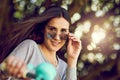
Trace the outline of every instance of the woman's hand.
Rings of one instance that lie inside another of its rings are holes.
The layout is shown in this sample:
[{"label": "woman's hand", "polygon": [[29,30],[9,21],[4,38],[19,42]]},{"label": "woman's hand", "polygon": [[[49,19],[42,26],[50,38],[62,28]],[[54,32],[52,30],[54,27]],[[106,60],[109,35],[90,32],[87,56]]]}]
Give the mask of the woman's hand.
[{"label": "woman's hand", "polygon": [[68,66],[71,67],[76,67],[78,57],[79,57],[80,52],[82,48],[81,43],[81,41],[75,37],[72,33],[70,33],[68,34],[68,38],[69,42],[68,40],[67,53],[67,58]]},{"label": "woman's hand", "polygon": [[7,68],[6,66],[8,73],[12,76],[13,76],[17,78],[23,78],[26,76],[24,75],[27,70],[27,67],[25,62],[14,56],[9,56],[5,61]]}]

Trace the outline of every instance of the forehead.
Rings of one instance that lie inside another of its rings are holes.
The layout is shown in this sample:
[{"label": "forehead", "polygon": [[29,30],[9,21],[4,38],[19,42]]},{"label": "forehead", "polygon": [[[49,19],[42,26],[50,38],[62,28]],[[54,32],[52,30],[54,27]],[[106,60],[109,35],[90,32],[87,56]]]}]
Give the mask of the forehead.
[{"label": "forehead", "polygon": [[57,18],[52,18],[48,23],[49,26],[52,26],[58,28],[64,28],[68,29],[70,24],[69,23],[67,20],[62,17],[55,17]]}]

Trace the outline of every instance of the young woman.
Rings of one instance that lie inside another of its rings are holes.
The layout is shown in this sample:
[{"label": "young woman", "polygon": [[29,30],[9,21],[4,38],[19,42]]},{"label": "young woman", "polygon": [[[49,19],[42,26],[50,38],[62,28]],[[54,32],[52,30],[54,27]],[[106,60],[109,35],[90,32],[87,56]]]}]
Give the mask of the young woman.
[{"label": "young woman", "polygon": [[[69,32],[69,29],[71,22],[70,18],[67,11],[65,9],[58,6],[51,6],[45,10],[42,14],[36,17],[14,24],[15,28],[14,27],[10,33],[8,34],[12,36],[4,42],[5,47],[6,45],[6,50],[4,50],[4,46],[1,54],[4,59],[6,56],[9,56],[5,59],[6,65],[7,63],[7,68],[9,75],[10,75],[18,79],[20,78],[24,78],[23,74],[27,67],[25,66],[30,63],[36,66],[41,63],[44,62],[48,62],[54,66],[56,68],[57,74],[55,78],[55,80],[77,80],[76,69],[77,60],[81,50],[81,41],[75,37],[72,33]],[[57,56],[57,51],[61,49],[65,44],[67,41],[67,63],[65,62]],[[1,57],[1,61],[3,62],[4,61]]]}]

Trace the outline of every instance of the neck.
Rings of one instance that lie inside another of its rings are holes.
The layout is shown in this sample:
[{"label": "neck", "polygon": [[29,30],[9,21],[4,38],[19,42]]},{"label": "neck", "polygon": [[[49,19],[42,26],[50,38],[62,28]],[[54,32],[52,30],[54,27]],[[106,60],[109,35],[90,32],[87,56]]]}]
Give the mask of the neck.
[{"label": "neck", "polygon": [[57,61],[56,52],[54,51],[52,51],[48,49],[47,48],[46,46],[41,44],[42,45],[39,45],[40,48],[45,59],[49,62],[55,66],[57,66]]},{"label": "neck", "polygon": [[43,54],[47,56],[49,56],[53,58],[56,57],[56,51],[53,51],[49,49],[43,44],[41,44],[40,46],[39,44],[41,51],[42,49]]}]

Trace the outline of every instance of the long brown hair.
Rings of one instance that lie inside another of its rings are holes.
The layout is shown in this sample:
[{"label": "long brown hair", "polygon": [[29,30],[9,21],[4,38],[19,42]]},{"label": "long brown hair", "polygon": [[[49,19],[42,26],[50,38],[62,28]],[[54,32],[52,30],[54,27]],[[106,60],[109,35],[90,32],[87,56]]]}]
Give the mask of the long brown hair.
[{"label": "long brown hair", "polygon": [[0,44],[0,63],[7,57],[16,46],[24,40],[29,38],[35,40],[38,44],[43,42],[44,37],[43,39],[43,37],[44,33],[43,35],[42,31],[47,23],[48,23],[49,20],[55,17],[62,17],[60,16],[64,17],[71,25],[71,19],[70,21],[69,13],[65,9],[55,5],[53,6],[51,6],[44,11],[41,15],[25,20],[21,22],[14,23],[11,30],[10,31],[5,33],[4,35],[0,35],[0,41],[1,39]]}]

